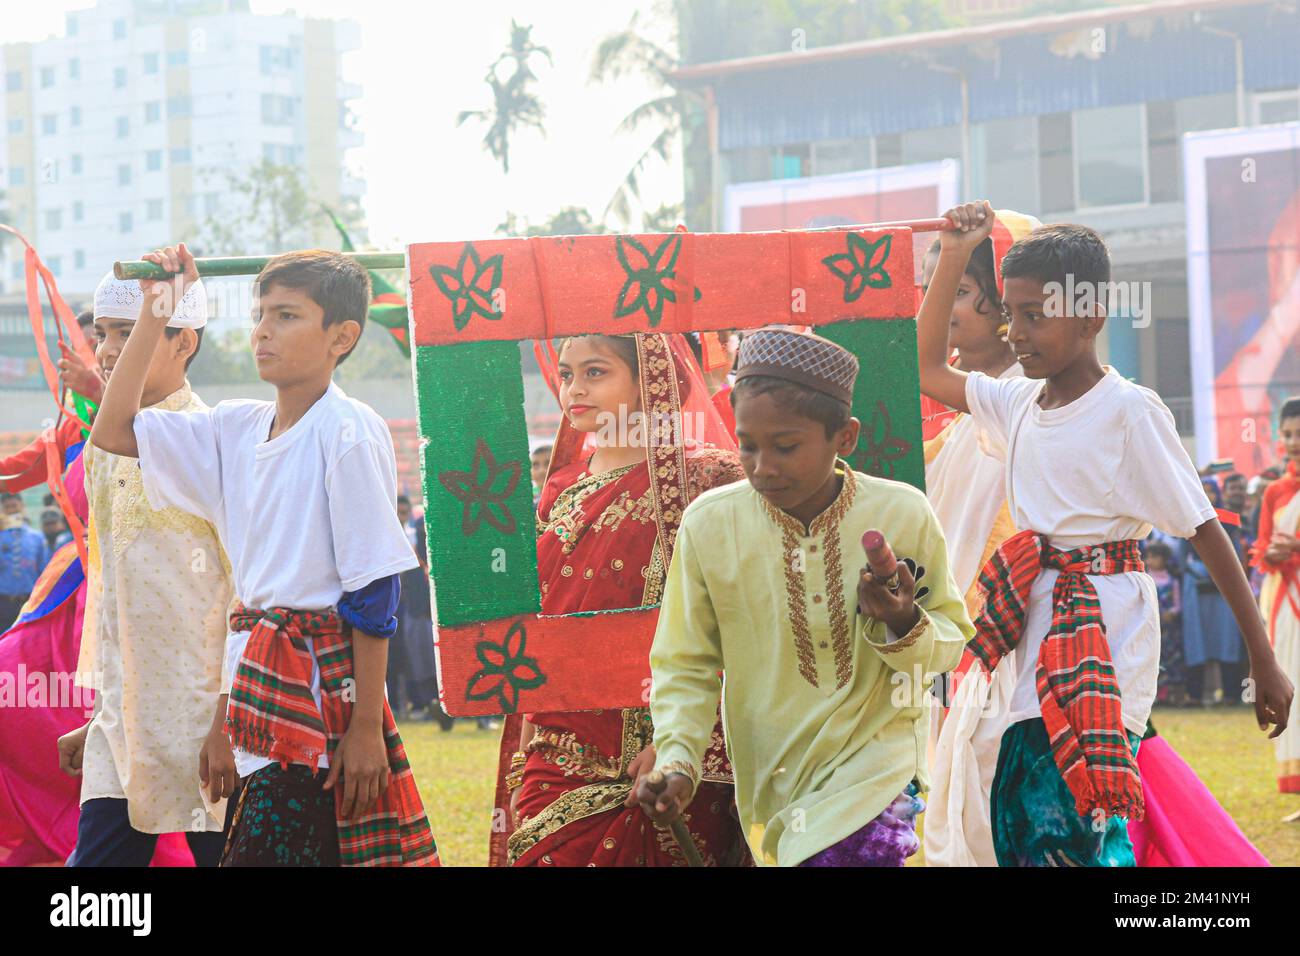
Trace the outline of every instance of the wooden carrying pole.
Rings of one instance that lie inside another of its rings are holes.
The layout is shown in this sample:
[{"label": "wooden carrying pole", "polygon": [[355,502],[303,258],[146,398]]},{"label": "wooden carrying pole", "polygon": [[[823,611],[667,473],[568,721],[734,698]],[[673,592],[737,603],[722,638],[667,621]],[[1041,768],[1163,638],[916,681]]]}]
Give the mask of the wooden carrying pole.
[{"label": "wooden carrying pole", "polygon": [[[274,256],[250,256],[246,257],[212,258],[196,258],[195,263],[200,276],[216,277],[221,276],[257,275]],[[115,277],[121,280],[166,278],[170,273],[153,263],[146,261],[119,261],[114,263],[113,269]],[[372,252],[352,253],[341,253],[350,256],[367,269],[404,269],[406,264],[405,252]]]},{"label": "wooden carrying pole", "polygon": [[[249,256],[221,258],[196,258],[195,263],[200,276],[222,276],[257,275],[273,256]],[[836,225],[800,231],[814,232],[859,230],[864,229],[909,228],[914,232],[940,231],[947,226],[947,219],[933,218],[893,222],[844,225]],[[407,266],[405,252],[348,252],[343,254],[353,257],[366,269],[403,269]],[[120,280],[165,278],[170,274],[149,261],[117,261],[113,268],[115,277]]]}]

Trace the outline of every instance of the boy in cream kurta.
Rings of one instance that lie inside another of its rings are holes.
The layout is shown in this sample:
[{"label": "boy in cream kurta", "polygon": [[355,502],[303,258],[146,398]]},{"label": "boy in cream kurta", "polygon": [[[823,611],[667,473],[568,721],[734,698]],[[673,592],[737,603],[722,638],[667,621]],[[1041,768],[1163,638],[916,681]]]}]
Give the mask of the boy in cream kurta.
[{"label": "boy in cream kurta", "polygon": [[[769,865],[899,865],[917,846],[913,822],[927,778],[925,759],[929,683],[957,663],[972,628],[947,565],[946,545],[924,494],[901,483],[855,473],[839,458],[856,444],[858,428],[847,409],[858,364],[851,354],[817,337],[765,330],[745,338],[734,396],[742,462],[749,481],[704,493],[686,510],[676,542],[651,655],[657,769],[667,775],[660,789],[643,779],[637,797],[652,817],[664,823],[685,808],[710,738],[723,671],[723,718],[740,816],[756,861]],[[904,565],[892,590],[862,567],[861,535],[870,528],[880,529]]]},{"label": "boy in cream kurta", "polygon": [[[82,810],[72,865],[147,865],[159,833],[185,832],[198,864],[214,866],[221,850],[224,800],[205,801],[199,775],[200,753],[209,737],[220,689],[227,614],[233,598],[229,564],[212,524],[178,509],[152,510],[145,496],[138,461],[107,453],[87,442],[85,452],[87,495],[90,509],[88,593],[77,679],[96,688],[95,713],[88,724],[59,741],[66,770],[75,771],[80,760]],[[167,412],[191,412],[206,409],[183,376],[207,312],[201,286],[188,293],[149,370],[152,392],[167,392],[153,407]],[[109,370],[144,301],[137,284],[106,276],[96,292],[95,337],[101,363]]]}]

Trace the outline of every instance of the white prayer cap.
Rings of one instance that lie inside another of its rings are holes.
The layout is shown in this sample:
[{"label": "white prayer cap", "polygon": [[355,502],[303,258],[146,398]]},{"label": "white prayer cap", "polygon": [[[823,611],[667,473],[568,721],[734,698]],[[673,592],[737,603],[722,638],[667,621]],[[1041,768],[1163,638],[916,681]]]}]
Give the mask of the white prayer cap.
[{"label": "white prayer cap", "polygon": [[[95,318],[108,318],[132,321],[137,320],[144,300],[143,292],[137,280],[118,280],[110,271],[104,277],[95,290],[93,311]],[[206,292],[201,281],[188,286],[167,327],[199,329],[207,325],[208,307]]]}]

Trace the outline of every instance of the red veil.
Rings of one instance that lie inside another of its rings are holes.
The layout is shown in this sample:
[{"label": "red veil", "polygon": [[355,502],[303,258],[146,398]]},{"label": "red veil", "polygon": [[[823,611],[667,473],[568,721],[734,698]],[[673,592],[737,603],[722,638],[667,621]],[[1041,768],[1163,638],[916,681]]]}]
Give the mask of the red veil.
[{"label": "red veil", "polygon": [[[688,343],[681,335],[658,333],[635,334],[643,415],[640,425],[645,442],[648,481],[654,502],[654,532],[663,568],[667,568],[678,528],[693,485],[688,481],[687,460],[704,452],[735,451],[735,443],[712,403],[703,375]],[[549,563],[539,568],[542,584],[553,578],[550,597],[543,597],[543,614],[570,613],[581,610],[604,610],[653,602],[654,596],[644,601],[639,585],[646,582],[641,576],[633,576],[634,590],[619,592],[599,579],[583,583],[581,574],[563,579]],[[560,423],[538,509],[545,515],[558,494],[573,481],[578,468],[594,450],[587,434],[575,430],[565,417]],[[506,865],[506,844],[513,827],[508,808],[510,794],[503,785],[512,754],[517,750],[523,716],[515,713],[506,719],[501,745],[495,806],[500,811],[494,820],[489,864]],[[547,350],[552,367],[542,366],[549,381],[555,381],[553,364],[557,355]],[[652,549],[641,539],[647,554]]]}]

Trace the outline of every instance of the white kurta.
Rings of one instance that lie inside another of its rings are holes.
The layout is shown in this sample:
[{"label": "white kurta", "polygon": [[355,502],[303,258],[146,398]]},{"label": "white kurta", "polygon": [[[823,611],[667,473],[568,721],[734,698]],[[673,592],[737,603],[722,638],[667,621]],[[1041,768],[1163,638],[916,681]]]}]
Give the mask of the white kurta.
[{"label": "white kurta", "polygon": [[[88,731],[83,761],[81,802],[98,798],[126,799],[131,826],[146,833],[221,829],[225,802],[207,808],[198,774],[199,751],[212,723],[220,689],[227,616],[233,597],[229,565],[212,524],[174,508],[154,512],[145,497],[138,460],[105,453],[87,442],[84,453],[90,523],[88,588],[77,681],[97,688],[96,711]],[[186,385],[154,407],[171,412],[200,410],[205,407]]]}]

